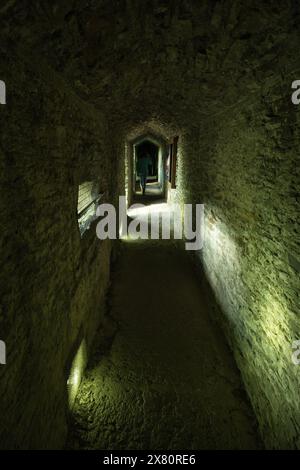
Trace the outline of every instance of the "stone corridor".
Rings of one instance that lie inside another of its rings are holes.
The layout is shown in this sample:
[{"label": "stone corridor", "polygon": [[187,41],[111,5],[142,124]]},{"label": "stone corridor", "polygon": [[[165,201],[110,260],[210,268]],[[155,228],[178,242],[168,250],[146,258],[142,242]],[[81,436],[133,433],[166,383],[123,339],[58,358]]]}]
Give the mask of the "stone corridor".
[{"label": "stone corridor", "polygon": [[[0,92],[0,450],[123,449],[148,449],[300,449],[300,345],[300,287],[300,1],[292,0],[0,0]],[[162,200],[163,210],[177,204],[181,229],[185,207],[203,207],[203,245],[189,254],[174,241],[134,242],[120,237],[133,202]],[[113,209],[112,237],[99,236],[97,229],[106,206]],[[147,176],[149,185],[144,200],[140,191]]]},{"label": "stone corridor", "polygon": [[116,331],[110,326],[113,339],[111,347],[105,350],[97,348],[103,341],[103,333],[95,339],[96,349],[76,399],[68,447],[90,449],[256,449],[261,447],[257,432],[257,424],[243,387],[240,376],[222,333],[210,318],[211,313],[204,286],[200,285],[193,264],[186,252],[172,241],[131,241],[122,241],[121,253],[114,267],[112,285],[110,291],[110,322],[115,325]]}]

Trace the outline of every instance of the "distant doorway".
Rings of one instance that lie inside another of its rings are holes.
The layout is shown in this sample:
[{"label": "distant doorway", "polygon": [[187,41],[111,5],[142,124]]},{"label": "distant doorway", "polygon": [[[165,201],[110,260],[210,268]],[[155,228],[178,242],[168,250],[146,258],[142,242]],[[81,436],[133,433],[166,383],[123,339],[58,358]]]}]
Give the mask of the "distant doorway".
[{"label": "distant doorway", "polygon": [[[127,207],[129,207],[134,203],[151,204],[160,200],[165,200],[168,189],[168,181],[166,173],[166,165],[168,153],[168,141],[162,136],[153,134],[149,132],[136,137],[132,140],[128,140],[125,146],[125,187],[127,202]],[[138,163],[143,155],[149,155],[149,166],[147,170],[146,190],[144,196],[141,190],[140,179],[137,169]]]},{"label": "distant doorway", "polygon": [[148,197],[157,197],[162,195],[163,189],[163,171],[162,152],[160,147],[156,144],[148,139],[145,139],[134,146],[134,160],[133,171],[134,195],[143,195],[143,185],[145,190],[145,195]]}]

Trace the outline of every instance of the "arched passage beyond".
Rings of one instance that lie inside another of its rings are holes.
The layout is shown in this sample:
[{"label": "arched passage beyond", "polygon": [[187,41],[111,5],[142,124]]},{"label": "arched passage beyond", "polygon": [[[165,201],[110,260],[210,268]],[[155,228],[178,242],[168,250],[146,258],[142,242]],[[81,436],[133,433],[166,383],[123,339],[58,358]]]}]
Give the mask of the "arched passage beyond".
[{"label": "arched passage beyond", "polygon": [[128,205],[132,204],[134,197],[140,193],[140,189],[139,178],[137,174],[137,164],[139,159],[146,155],[150,157],[149,169],[147,179],[147,188],[146,195],[156,197],[165,198],[167,189],[165,174],[166,168],[166,163],[168,144],[167,140],[162,137],[148,133],[139,136],[127,143],[126,168],[126,179],[127,197]]},{"label": "arched passage beyond", "polygon": [[158,166],[159,146],[148,140],[146,140],[135,146],[137,147],[136,148],[136,158],[137,162],[147,154],[150,158],[151,163],[149,167],[149,172],[148,177],[149,181],[153,182],[157,182],[158,180]]},{"label": "arched passage beyond", "polygon": [[137,194],[142,191],[141,186],[141,180],[139,174],[138,168],[143,164],[143,161],[146,157],[147,164],[146,193],[148,196],[155,195],[161,195],[163,188],[163,174],[164,172],[162,166],[162,153],[160,147],[156,144],[147,139],[134,146],[134,179],[133,184],[135,181],[134,188],[134,193]]}]

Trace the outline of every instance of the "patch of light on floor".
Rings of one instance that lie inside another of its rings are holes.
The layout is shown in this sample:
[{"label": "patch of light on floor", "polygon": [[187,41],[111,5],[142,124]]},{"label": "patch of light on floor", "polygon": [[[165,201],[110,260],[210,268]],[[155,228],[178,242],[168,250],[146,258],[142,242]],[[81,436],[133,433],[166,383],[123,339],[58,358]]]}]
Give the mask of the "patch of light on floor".
[{"label": "patch of light on floor", "polygon": [[140,207],[140,205],[134,205],[129,208],[127,212],[128,216],[131,217],[138,217],[154,213],[163,213],[170,212],[172,211],[172,207],[167,203],[160,203],[158,204],[153,204],[145,206]]}]

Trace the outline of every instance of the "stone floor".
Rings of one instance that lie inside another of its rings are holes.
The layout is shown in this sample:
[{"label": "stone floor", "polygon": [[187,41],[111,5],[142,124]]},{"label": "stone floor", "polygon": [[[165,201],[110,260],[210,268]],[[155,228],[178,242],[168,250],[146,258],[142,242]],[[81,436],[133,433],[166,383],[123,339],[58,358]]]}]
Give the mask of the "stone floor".
[{"label": "stone floor", "polygon": [[157,182],[148,182],[146,185],[146,190],[145,195],[142,195],[141,189],[140,186],[139,181],[136,182],[135,198],[135,202],[140,202],[141,198],[142,199],[146,202],[152,201],[156,198],[161,198],[163,194],[162,188],[160,184]]},{"label": "stone floor", "polygon": [[[171,241],[123,241],[120,256],[114,269],[112,286],[109,295],[109,315],[116,327],[111,346],[105,349],[101,346],[92,358],[76,400],[67,448],[74,449],[186,449],[255,449],[261,447],[254,416],[244,391],[238,371],[222,334],[209,317],[209,308],[199,280],[188,256]],[[102,334],[99,333],[98,343],[102,345]]]}]

